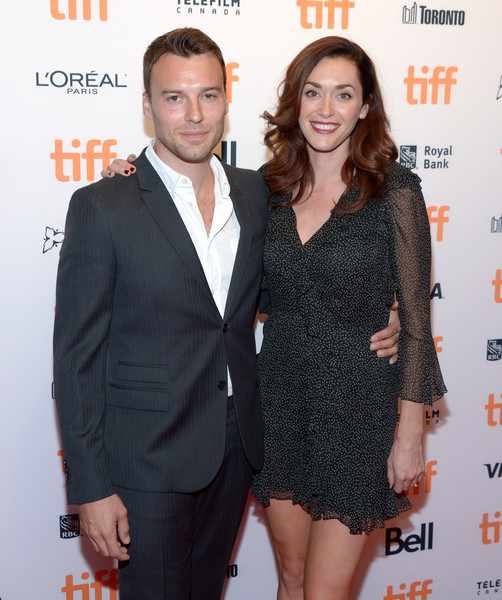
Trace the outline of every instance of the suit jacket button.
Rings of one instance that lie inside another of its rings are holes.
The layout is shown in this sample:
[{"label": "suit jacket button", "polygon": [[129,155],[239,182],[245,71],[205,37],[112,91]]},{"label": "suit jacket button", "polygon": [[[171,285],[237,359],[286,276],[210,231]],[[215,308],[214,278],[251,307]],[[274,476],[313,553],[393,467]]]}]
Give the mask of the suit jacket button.
[{"label": "suit jacket button", "polygon": [[223,328],[223,333],[226,333],[228,330],[228,323],[224,323]]},{"label": "suit jacket button", "polygon": [[226,382],[222,380],[223,381],[219,381],[217,385],[218,389],[222,391],[226,389]]}]

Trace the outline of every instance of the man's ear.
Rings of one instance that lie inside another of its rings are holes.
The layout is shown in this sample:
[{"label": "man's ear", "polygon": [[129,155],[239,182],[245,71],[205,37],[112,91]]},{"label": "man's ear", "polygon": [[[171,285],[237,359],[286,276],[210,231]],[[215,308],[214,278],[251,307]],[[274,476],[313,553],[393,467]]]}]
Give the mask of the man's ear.
[{"label": "man's ear", "polygon": [[143,108],[143,113],[145,117],[151,120],[152,120],[152,116],[151,101],[149,94],[145,91],[143,94],[142,100]]}]

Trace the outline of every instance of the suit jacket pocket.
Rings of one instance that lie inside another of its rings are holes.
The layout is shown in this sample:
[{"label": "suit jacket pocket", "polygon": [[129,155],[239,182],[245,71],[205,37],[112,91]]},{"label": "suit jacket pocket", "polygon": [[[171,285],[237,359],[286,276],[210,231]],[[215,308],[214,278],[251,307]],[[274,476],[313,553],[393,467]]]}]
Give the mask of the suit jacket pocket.
[{"label": "suit jacket pocket", "polygon": [[112,371],[112,381],[120,385],[134,384],[130,387],[137,387],[141,388],[146,385],[156,384],[156,387],[162,387],[169,384],[168,366],[165,364],[158,364],[144,363],[121,360],[116,363]]}]

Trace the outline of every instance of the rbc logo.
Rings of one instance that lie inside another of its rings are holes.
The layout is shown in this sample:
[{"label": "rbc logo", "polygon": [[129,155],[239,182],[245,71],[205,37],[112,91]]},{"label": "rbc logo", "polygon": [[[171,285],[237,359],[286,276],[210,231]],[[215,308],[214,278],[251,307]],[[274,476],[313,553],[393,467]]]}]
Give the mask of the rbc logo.
[{"label": "rbc logo", "polygon": [[413,581],[409,586],[407,584],[403,583],[399,585],[399,591],[395,593],[392,585],[387,586],[387,591],[383,600],[428,600],[432,593],[432,579],[428,579],[424,580]]},{"label": "rbc logo", "polygon": [[[60,591],[65,594],[65,600],[118,600],[118,572],[116,568],[111,570],[101,570],[95,573],[95,581],[89,582],[90,577],[90,573],[84,571],[81,575],[83,582],[78,584],[74,583],[73,575],[67,575],[65,579],[65,585]],[[108,594],[103,594],[103,590],[108,590]],[[74,596],[76,592],[82,592],[78,596]]]},{"label": "rbc logo", "polygon": [[402,530],[398,527],[387,528],[385,538],[385,556],[396,555],[404,551],[409,553],[413,553],[419,551],[431,550],[433,547],[434,522],[421,524],[420,534],[412,534],[402,539]]},{"label": "rbc logo", "polygon": [[[107,168],[113,159],[117,157],[117,153],[111,151],[112,147],[117,145],[117,139],[111,139],[102,140],[96,139],[91,139],[86,142],[85,151],[81,153],[77,151],[63,151],[63,141],[57,138],[54,143],[54,151],[50,154],[50,158],[54,161],[56,178],[61,182],[76,181],[81,181],[82,177],[81,170],[81,162],[85,160],[86,170],[86,177],[87,181],[93,181],[96,176],[96,160],[101,162],[101,170]],[[73,139],[71,144],[74,149],[79,149],[82,142],[78,139]],[[71,175],[66,174],[64,167],[66,162],[71,162]]]},{"label": "rbc logo", "polygon": [[[414,105],[419,104],[423,105],[429,103],[436,106],[439,102],[439,90],[443,89],[443,104],[447,105],[451,103],[451,94],[453,86],[457,84],[457,80],[453,78],[453,75],[458,72],[458,68],[453,66],[447,67],[441,66],[437,66],[433,68],[432,76],[428,77],[429,71],[429,66],[422,66],[420,70],[423,76],[419,76],[415,75],[415,66],[411,65],[408,68],[408,74],[404,81],[406,88],[406,99],[409,104]],[[415,96],[415,91],[418,86],[419,92],[418,100]],[[430,87],[430,97],[428,93]]]},{"label": "rbc logo", "polygon": [[487,342],[487,361],[497,361],[502,359],[502,339],[489,339]]},{"label": "rbc logo", "polygon": [[[323,26],[323,17],[324,9],[326,9],[327,19],[326,27],[332,30],[335,26],[335,14],[339,9],[341,17],[341,29],[347,29],[349,25],[349,18],[350,10],[355,7],[355,2],[350,0],[297,0],[297,5],[300,9],[300,19],[301,27],[307,29],[312,29],[313,25],[316,29],[321,29]],[[314,13],[315,17],[314,26],[309,19],[309,9],[314,9]]]},{"label": "rbc logo", "polygon": [[57,20],[63,20],[67,19],[72,20],[77,20],[78,16],[78,9],[77,5],[78,3],[82,13],[82,19],[89,21],[92,17],[92,5],[93,1],[99,6],[99,19],[105,22],[108,18],[108,0],[68,0],[64,3],[67,5],[67,12],[61,12],[60,5],[62,0],[50,0],[50,8],[51,16]]},{"label": "rbc logo", "polygon": [[400,164],[410,169],[415,169],[417,165],[417,145],[400,145]]}]

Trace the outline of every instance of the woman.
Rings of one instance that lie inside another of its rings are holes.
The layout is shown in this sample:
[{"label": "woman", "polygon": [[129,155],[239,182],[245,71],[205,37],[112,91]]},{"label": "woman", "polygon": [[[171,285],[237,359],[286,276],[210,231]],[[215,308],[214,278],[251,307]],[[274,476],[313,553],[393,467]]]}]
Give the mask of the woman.
[{"label": "woman", "polygon": [[[289,65],[275,115],[264,114],[270,126],[264,139],[273,156],[263,171],[272,195],[272,208],[264,253],[265,280],[270,298],[259,367],[265,427],[265,466],[254,482],[254,495],[265,505],[280,572],[279,600],[347,600],[350,582],[367,538],[366,534],[411,506],[399,493],[414,485],[423,472],[423,405],[446,392],[431,337],[429,297],[430,267],[430,231],[418,177],[395,162],[397,150],[388,133],[388,123],[373,63],[361,47],[341,37],[326,37],[307,46]],[[399,370],[371,353],[362,342],[385,322],[395,294],[398,298],[401,327]],[[399,424],[396,431],[398,395],[401,401]]]},{"label": "woman", "polygon": [[[348,600],[352,576],[370,531],[411,506],[400,493],[416,483],[423,472],[423,406],[445,392],[430,330],[429,286],[430,274],[430,236],[427,215],[418,177],[394,162],[398,153],[388,133],[388,124],[373,64],[362,48],[343,38],[331,36],[317,41],[304,48],[289,66],[275,115],[264,113],[270,126],[264,138],[273,158],[262,170],[271,192],[271,212],[264,253],[265,284],[263,310],[268,313],[259,363],[260,383],[265,429],[265,464],[252,489],[265,508],[279,568],[278,600]],[[402,327],[399,368],[377,357],[366,344],[372,333],[386,325],[389,307],[397,296]],[[398,396],[401,401],[399,425],[396,430]]]}]

